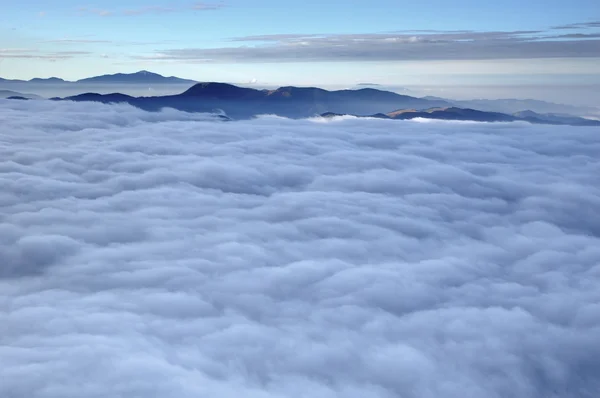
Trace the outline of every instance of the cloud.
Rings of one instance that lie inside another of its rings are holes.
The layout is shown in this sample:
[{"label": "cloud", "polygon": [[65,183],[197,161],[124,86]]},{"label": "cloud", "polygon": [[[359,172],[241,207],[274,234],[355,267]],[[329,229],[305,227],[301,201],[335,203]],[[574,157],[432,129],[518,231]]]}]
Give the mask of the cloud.
[{"label": "cloud", "polygon": [[32,52],[33,50],[26,48],[0,48],[0,55],[4,54],[8,54],[25,53]]},{"label": "cloud", "polygon": [[600,365],[600,269],[600,191],[598,180],[600,141],[597,129],[531,125],[371,120],[348,118],[291,121],[273,116],[240,122],[216,122],[205,115],[176,112],[147,113],[128,106],[42,101],[1,101],[0,202],[0,396],[49,398],[138,396],[167,398],[214,397],[510,397],[593,396],[600,388],[597,372]]},{"label": "cloud", "polygon": [[125,10],[124,9],[123,14],[132,16],[136,15],[140,15],[154,13],[158,13],[158,14],[174,12],[176,10],[175,9],[171,7],[153,6],[148,6],[143,8],[135,9],[131,9]]},{"label": "cloud", "polygon": [[562,35],[554,36],[551,38],[566,39],[595,39],[600,38],[600,33],[589,33],[591,34],[583,33],[573,33],[569,34],[566,34]]},{"label": "cloud", "polygon": [[283,34],[261,35],[238,37],[232,39],[232,41],[277,42],[286,42],[293,43],[299,41],[304,41],[314,39],[324,42],[344,42],[349,40],[360,41],[370,41],[393,40],[403,42],[415,42],[414,38],[418,38],[418,41],[427,42],[450,42],[455,41],[478,40],[503,39],[508,40],[523,40],[530,39],[533,34],[543,33],[540,31],[514,31],[508,32],[496,31],[484,32],[462,31],[439,32],[433,31],[423,31],[429,33],[415,36],[416,30],[410,34],[394,32],[388,33],[356,34],[333,35],[321,34]]},{"label": "cloud", "polygon": [[198,3],[195,3],[190,7],[194,10],[217,10],[225,7],[225,3],[216,3],[196,2]]},{"label": "cloud", "polygon": [[35,49],[0,49],[0,59],[34,59],[55,61],[60,60],[66,60],[81,56],[88,56],[94,53],[85,51],[42,51]]},{"label": "cloud", "polygon": [[99,44],[114,43],[113,41],[109,40],[96,39],[74,38],[60,38],[62,39],[57,39],[45,40],[41,42],[45,43],[68,44]]},{"label": "cloud", "polygon": [[557,35],[551,31],[515,31],[507,32],[499,31],[481,32],[463,31],[428,33],[413,32],[409,33],[400,32],[368,34],[282,34],[239,37],[231,39],[232,42],[243,42],[243,46],[235,47],[230,46],[218,48],[180,48],[162,49],[150,54],[138,55],[133,58],[144,59],[221,62],[225,63],[240,62],[265,62],[398,61],[433,60],[477,60],[555,58],[574,58],[597,57],[600,52],[600,41],[596,32],[585,34]]},{"label": "cloud", "polygon": [[583,29],[596,28],[600,27],[600,21],[595,21],[593,22],[576,23],[557,26],[552,27],[552,29],[562,30],[565,29]]},{"label": "cloud", "polygon": [[114,15],[114,12],[109,10],[103,9],[94,8],[80,7],[77,11],[81,14],[93,14],[98,16],[105,17]]},{"label": "cloud", "polygon": [[161,45],[173,44],[174,40],[150,41],[138,41],[116,40],[111,40],[96,38],[92,35],[87,36],[73,37],[65,37],[43,40],[39,43],[49,43],[65,45],[77,45],[82,44],[86,45],[103,44],[110,44],[114,46],[138,46]]},{"label": "cloud", "polygon": [[104,17],[113,16],[137,16],[151,14],[163,14],[177,12],[183,12],[191,10],[200,11],[204,11],[217,10],[225,7],[225,3],[213,3],[198,2],[179,7],[168,5],[170,6],[160,6],[154,5],[137,8],[133,8],[114,10],[91,8],[87,8],[85,7],[79,8],[79,12],[83,14],[93,14]]}]

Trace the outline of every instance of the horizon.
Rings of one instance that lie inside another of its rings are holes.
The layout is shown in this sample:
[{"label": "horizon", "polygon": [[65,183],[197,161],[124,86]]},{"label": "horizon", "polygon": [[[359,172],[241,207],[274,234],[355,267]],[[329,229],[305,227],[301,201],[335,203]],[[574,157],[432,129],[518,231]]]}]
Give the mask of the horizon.
[{"label": "horizon", "polygon": [[[68,96],[85,93],[97,93],[102,94],[119,93],[134,96],[159,95],[167,95],[180,94],[197,83],[224,83],[259,90],[271,90],[284,87],[290,87],[321,88],[329,91],[346,90],[355,90],[367,88],[420,98],[429,97],[434,97],[457,101],[502,100],[541,101],[552,104],[596,108],[587,116],[595,119],[600,118],[600,106],[596,102],[582,101],[565,101],[562,95],[553,98],[552,95],[520,95],[516,92],[510,92],[516,86],[507,86],[495,87],[503,90],[490,95],[490,86],[461,87],[462,93],[457,87],[449,86],[399,86],[360,82],[353,85],[293,85],[289,84],[273,85],[261,84],[257,82],[196,81],[173,83],[159,83],[152,85],[131,82],[125,83],[114,83],[84,82],[80,80],[101,76],[123,75],[127,76],[147,73],[168,78],[183,78],[173,75],[163,75],[157,72],[146,70],[139,70],[130,73],[120,72],[94,76],[90,76],[77,80],[66,80],[56,76],[52,76],[45,78],[36,77],[26,80],[8,79],[0,75],[0,79],[4,79],[5,87],[0,80],[0,90],[15,91],[19,94],[32,94],[47,98]],[[583,88],[594,92],[596,86],[586,86]],[[487,95],[477,95],[477,90],[472,90],[474,87],[482,93],[486,91]],[[536,87],[546,91],[553,87]],[[53,79],[63,80],[57,82],[47,81]],[[37,79],[46,81],[38,82]]]},{"label": "horizon", "polygon": [[[23,4],[5,6],[0,17],[0,76],[6,79],[59,78],[72,81],[93,76],[146,70],[163,75],[199,81],[216,81],[242,85],[283,86],[350,87],[366,82],[389,87],[419,89],[421,93],[452,98],[533,98],[580,105],[600,106],[600,21],[600,13],[594,0],[577,0],[567,5],[557,0],[523,3],[511,0],[498,4],[480,4],[471,0],[449,3],[439,0],[423,5],[379,0],[348,3],[334,0],[325,8],[314,1],[279,4],[272,0],[260,0],[250,5],[239,0],[223,2],[194,2],[180,1],[148,4],[142,0],[104,1],[101,7],[87,7],[75,0],[65,0],[50,10],[42,0],[33,0]],[[544,6],[543,16],[536,10]]]}]

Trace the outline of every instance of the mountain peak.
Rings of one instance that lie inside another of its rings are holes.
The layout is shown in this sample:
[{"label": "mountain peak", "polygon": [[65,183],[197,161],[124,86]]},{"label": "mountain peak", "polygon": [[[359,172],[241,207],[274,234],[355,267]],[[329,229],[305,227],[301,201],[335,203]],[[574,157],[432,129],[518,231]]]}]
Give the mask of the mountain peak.
[{"label": "mountain peak", "polygon": [[175,77],[167,77],[146,70],[142,70],[134,73],[121,73],[98,76],[79,80],[80,83],[109,83],[113,84],[118,83],[129,83],[152,84],[170,83],[171,84],[191,84],[197,82],[190,80],[182,79]]},{"label": "mountain peak", "polygon": [[231,84],[218,82],[202,82],[196,84],[180,95],[186,96],[205,97],[228,99],[240,99],[255,96],[261,92],[254,89],[239,87]]},{"label": "mountain peak", "polygon": [[133,75],[137,75],[152,76],[157,76],[164,77],[162,75],[145,70],[142,70],[135,73],[133,73]]},{"label": "mountain peak", "polygon": [[50,83],[62,83],[66,81],[62,79],[57,77],[51,77],[49,78],[34,78],[30,80],[29,81],[29,82],[36,83],[41,83],[45,82]]}]

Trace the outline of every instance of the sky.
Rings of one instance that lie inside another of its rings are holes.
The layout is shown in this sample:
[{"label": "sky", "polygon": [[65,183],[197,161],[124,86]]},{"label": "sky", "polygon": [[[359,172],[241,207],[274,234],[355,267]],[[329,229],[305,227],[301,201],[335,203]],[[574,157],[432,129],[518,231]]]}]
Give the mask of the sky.
[{"label": "sky", "polygon": [[211,115],[175,111],[146,112],[124,104],[0,100],[0,384],[0,397],[73,398],[134,397],[157,398],[340,398],[536,398],[559,397],[596,398],[600,387],[600,227],[597,216],[600,212],[600,136],[597,128],[533,125],[526,123],[485,123],[438,121],[400,121],[347,117],[292,120],[268,115],[247,121],[219,122]]},{"label": "sky", "polygon": [[507,0],[500,2],[465,0],[433,0],[425,2],[389,0],[332,0],[325,3],[320,1],[228,0],[221,2],[110,0],[95,3],[78,0],[64,0],[50,4],[42,0],[25,0],[3,4],[0,16],[0,76],[6,78],[59,77],[72,80],[101,74],[145,70],[202,81],[219,81],[268,85],[292,85],[352,86],[363,82],[396,87],[480,87],[483,92],[490,87],[550,87],[554,90],[566,90],[589,105],[600,105],[600,98],[591,96],[600,84],[600,7],[596,0],[575,0],[568,2],[557,0]]}]

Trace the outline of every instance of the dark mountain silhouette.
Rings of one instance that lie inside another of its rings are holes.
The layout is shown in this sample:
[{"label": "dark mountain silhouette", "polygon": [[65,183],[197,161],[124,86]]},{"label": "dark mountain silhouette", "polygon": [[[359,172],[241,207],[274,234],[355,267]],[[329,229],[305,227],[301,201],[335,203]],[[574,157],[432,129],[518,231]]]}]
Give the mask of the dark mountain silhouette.
[{"label": "dark mountain silhouette", "polygon": [[313,87],[283,87],[273,90],[261,90],[214,82],[206,82],[197,84],[178,95],[148,97],[132,97],[119,94],[109,94],[105,95],[88,93],[66,98],[73,101],[124,102],[152,112],[167,107],[189,112],[210,112],[216,109],[222,109],[230,116],[236,119],[250,118],[259,114],[273,114],[294,118],[311,117],[326,112],[366,115],[389,112],[402,108],[426,109],[437,106],[449,106],[445,101],[433,101],[372,89],[330,91]]},{"label": "dark mountain silhouette", "polygon": [[60,78],[55,77],[52,77],[48,78],[34,78],[28,81],[31,83],[68,83],[68,82]]},{"label": "dark mountain silhouette", "polygon": [[[357,116],[361,117],[384,118],[399,120],[407,120],[419,118],[442,120],[476,121],[481,122],[504,122],[523,121],[538,124],[567,125],[574,126],[600,126],[600,121],[588,119],[567,115],[545,114],[540,114],[530,111],[519,112],[514,114],[507,114],[495,112],[488,112],[465,108],[451,107],[446,108],[433,108],[424,110],[406,109],[402,109],[384,114],[375,114],[367,116]],[[326,112],[320,116],[329,118],[348,115],[338,113]]]},{"label": "dark mountain silhouette", "polygon": [[385,114],[379,113],[371,115],[361,116],[352,115],[335,113],[331,112],[327,112],[320,115],[321,117],[328,118],[338,117],[345,116],[349,116],[367,118],[390,119],[392,119],[391,117]]},{"label": "dark mountain silhouette", "polygon": [[209,82],[204,82],[197,84],[180,94],[181,97],[187,97],[196,99],[229,100],[254,100],[258,99],[260,91],[254,89],[241,87],[225,83]]},{"label": "dark mountain silhouette", "polygon": [[10,90],[0,90],[0,98],[4,98],[7,99],[11,97],[21,97],[29,99],[39,99],[43,98],[34,94],[26,94]]},{"label": "dark mountain silhouette", "polygon": [[127,74],[120,73],[114,74],[97,76],[78,80],[76,83],[105,83],[116,84],[114,83],[139,84],[193,84],[197,82],[191,80],[183,79],[173,76],[167,77],[147,71],[140,71],[135,73]]},{"label": "dark mountain silhouette", "polygon": [[452,100],[431,96],[424,97],[422,98],[433,100],[444,100],[451,103],[457,107],[475,109],[492,112],[498,112],[511,114],[527,110],[542,114],[552,113],[559,114],[566,114],[578,116],[583,116],[597,113],[598,109],[587,106],[577,106],[564,104],[560,104],[546,101],[530,99],[484,99],[462,100]]},{"label": "dark mountain silhouette", "polygon": [[[82,102],[81,101],[97,102],[106,103],[112,103],[129,102],[134,100],[137,98],[119,93],[105,94],[89,93],[85,93],[74,96],[68,98],[69,100]],[[52,100],[62,100],[59,98],[52,98]]]},{"label": "dark mountain silhouette", "polygon": [[5,99],[12,100],[30,100],[30,99],[25,97],[19,96],[10,96],[12,97],[8,97]]},{"label": "dark mountain silhouette", "polygon": [[414,110],[399,110],[387,114],[390,118],[403,120],[407,119],[422,118],[435,119],[469,121],[494,122],[506,122],[519,120],[514,116],[506,114],[494,112],[485,112],[466,108],[448,107],[446,108],[433,108],[422,111]]},{"label": "dark mountain silhouette", "polygon": [[466,108],[451,106],[443,100],[418,98],[370,88],[355,90],[329,91],[313,87],[283,87],[273,90],[260,90],[215,82],[206,82],[197,84],[178,95],[147,97],[134,97],[118,93],[108,94],[87,93],[56,100],[87,101],[107,103],[127,103],[148,111],[156,111],[167,107],[189,112],[203,112],[212,113],[220,109],[233,119],[246,119],[262,114],[272,114],[293,118],[302,118],[320,115],[326,117],[346,115],[402,120],[421,118],[444,120],[495,122],[527,121],[531,123],[584,126],[600,126],[600,121],[565,115],[551,114],[540,114],[530,111],[511,114],[496,112],[489,112]]}]

